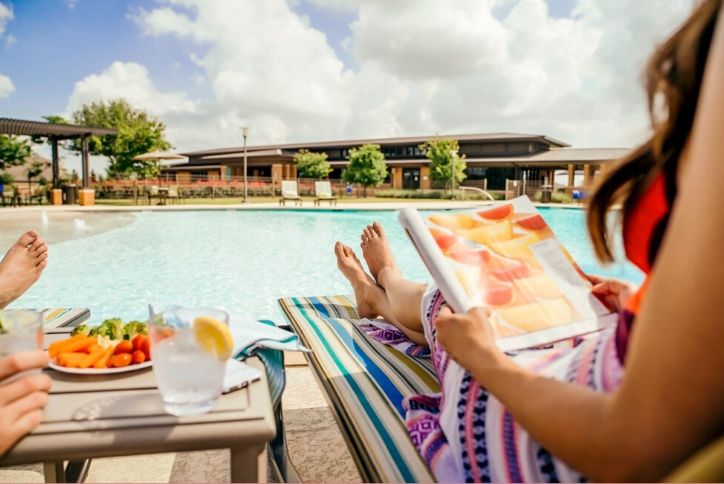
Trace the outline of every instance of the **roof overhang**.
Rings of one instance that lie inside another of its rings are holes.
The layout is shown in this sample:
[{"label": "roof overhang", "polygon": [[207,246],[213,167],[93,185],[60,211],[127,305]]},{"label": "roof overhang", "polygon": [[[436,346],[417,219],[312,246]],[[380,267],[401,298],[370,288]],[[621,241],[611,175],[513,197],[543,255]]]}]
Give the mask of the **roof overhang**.
[{"label": "roof overhang", "polygon": [[62,124],[7,118],[0,118],[0,133],[11,135],[19,135],[36,136],[60,139],[68,139],[86,136],[97,136],[116,135],[118,130],[114,129],[86,126]]}]

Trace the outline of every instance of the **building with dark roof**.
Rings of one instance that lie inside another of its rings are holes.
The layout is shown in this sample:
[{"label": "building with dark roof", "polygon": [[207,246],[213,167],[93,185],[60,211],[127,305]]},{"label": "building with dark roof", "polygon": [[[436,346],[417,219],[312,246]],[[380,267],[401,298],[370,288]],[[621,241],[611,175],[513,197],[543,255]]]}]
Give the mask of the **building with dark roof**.
[{"label": "building with dark roof", "polygon": [[[604,148],[588,149],[572,148],[569,144],[544,135],[509,133],[483,133],[440,136],[458,140],[461,154],[465,155],[467,164],[465,184],[474,185],[484,180],[488,189],[504,190],[507,179],[516,180],[525,179],[532,182],[552,183],[558,170],[567,170],[569,186],[573,186],[574,174],[582,170],[585,184],[590,183],[597,172],[627,153],[627,149]],[[338,180],[348,163],[347,158],[350,148],[370,143],[381,145],[389,170],[389,186],[396,189],[427,189],[433,186],[430,175],[429,160],[422,154],[419,145],[436,136],[405,137],[330,141],[252,146],[247,147],[247,176],[266,177],[277,180],[297,178],[297,171],[292,157],[301,149],[326,153],[333,171],[329,177]],[[166,167],[164,173],[175,174],[179,183],[188,182],[195,175],[205,175],[210,178],[229,179],[243,176],[244,147],[228,147],[182,153],[189,158],[189,162]]]}]

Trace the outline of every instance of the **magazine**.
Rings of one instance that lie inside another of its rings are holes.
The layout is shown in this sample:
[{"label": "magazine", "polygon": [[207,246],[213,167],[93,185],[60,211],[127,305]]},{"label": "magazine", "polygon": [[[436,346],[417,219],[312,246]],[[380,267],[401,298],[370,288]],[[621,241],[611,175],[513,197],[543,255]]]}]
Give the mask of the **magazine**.
[{"label": "magazine", "polygon": [[617,315],[592,293],[590,282],[527,197],[523,196],[501,204],[459,212],[434,212],[423,215],[410,207],[401,211],[399,219],[446,300],[455,312],[462,313],[476,306],[484,306],[491,310],[490,322],[500,348],[509,351],[546,344],[602,329],[617,321]]}]

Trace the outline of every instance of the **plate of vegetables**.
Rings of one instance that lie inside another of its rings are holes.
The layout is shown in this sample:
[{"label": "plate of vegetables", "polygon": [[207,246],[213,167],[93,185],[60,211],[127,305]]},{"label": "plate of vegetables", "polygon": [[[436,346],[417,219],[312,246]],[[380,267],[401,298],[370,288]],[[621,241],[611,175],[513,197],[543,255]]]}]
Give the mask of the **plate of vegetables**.
[{"label": "plate of vegetables", "polygon": [[60,372],[76,374],[109,374],[120,373],[138,370],[151,366],[150,341],[146,324],[139,321],[132,321],[125,323],[119,318],[107,319],[98,326],[92,327],[85,325],[78,325],[72,332],[70,337],[53,343],[49,346],[48,350],[51,360],[49,367]]}]

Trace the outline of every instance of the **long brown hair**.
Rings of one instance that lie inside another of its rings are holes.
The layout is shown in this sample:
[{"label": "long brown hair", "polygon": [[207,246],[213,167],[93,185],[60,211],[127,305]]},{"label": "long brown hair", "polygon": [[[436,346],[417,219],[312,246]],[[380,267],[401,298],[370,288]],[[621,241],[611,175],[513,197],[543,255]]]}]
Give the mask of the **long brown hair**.
[{"label": "long brown hair", "polygon": [[612,235],[607,219],[608,212],[614,205],[622,204],[624,218],[631,212],[637,201],[662,170],[671,175],[667,181],[667,191],[672,199],[676,189],[675,180],[679,158],[691,131],[705,65],[722,0],[703,0],[683,25],[665,42],[659,47],[648,63],[645,73],[645,85],[647,93],[648,107],[653,129],[651,138],[624,158],[612,169],[602,177],[590,199],[587,216],[588,227],[596,254],[602,262],[613,262]]}]

